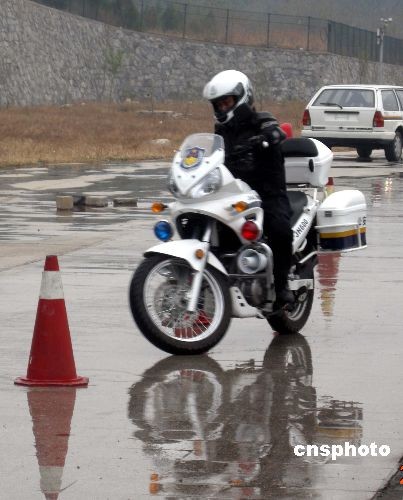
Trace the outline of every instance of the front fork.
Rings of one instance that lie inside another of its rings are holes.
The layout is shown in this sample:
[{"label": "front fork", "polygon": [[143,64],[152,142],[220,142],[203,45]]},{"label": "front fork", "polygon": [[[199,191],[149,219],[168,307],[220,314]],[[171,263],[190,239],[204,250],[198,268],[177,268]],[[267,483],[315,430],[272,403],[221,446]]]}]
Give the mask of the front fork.
[{"label": "front fork", "polygon": [[187,311],[191,313],[195,312],[196,310],[200,294],[204,271],[205,270],[210,246],[210,241],[213,227],[212,222],[208,222],[207,226],[201,239],[201,241],[207,243],[206,251],[205,252],[201,259],[201,263],[200,270],[194,272],[191,287],[188,293],[188,298]]}]

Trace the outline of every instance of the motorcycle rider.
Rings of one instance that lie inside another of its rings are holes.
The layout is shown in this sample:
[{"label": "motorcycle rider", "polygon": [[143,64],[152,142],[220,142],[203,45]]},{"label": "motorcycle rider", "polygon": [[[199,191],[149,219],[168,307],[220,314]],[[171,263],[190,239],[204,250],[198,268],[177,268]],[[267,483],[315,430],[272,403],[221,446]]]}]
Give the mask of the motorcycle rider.
[{"label": "motorcycle rider", "polygon": [[216,75],[204,86],[203,97],[211,102],[216,120],[215,133],[223,137],[225,145],[225,164],[234,176],[242,180],[258,193],[262,200],[262,207],[264,211],[264,222],[263,231],[273,252],[276,299],[276,306],[281,307],[294,302],[294,296],[288,287],[288,273],[291,265],[293,233],[290,225],[291,209],[286,192],[286,185],[284,161],[280,145],[286,137],[273,115],[267,112],[257,112],[254,106],[253,89],[248,77],[242,72],[234,70],[225,70]]}]

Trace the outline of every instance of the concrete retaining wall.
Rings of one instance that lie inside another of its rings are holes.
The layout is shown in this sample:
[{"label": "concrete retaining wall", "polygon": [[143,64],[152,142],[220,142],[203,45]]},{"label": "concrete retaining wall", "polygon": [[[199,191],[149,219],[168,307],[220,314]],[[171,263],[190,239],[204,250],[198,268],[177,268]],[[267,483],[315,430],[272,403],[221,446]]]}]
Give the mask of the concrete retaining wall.
[{"label": "concrete retaining wall", "polygon": [[[373,83],[377,81],[377,64],[341,56],[287,50],[265,49],[194,42],[127,31],[39,5],[27,0],[0,0],[0,106],[18,105],[59,104],[83,100],[105,100],[140,99],[152,96],[156,99],[200,98],[205,81],[220,70],[234,68],[246,72],[254,82],[258,97],[273,97],[280,100],[298,99],[307,100],[319,86],[330,83]],[[385,83],[401,84],[403,80],[403,67],[384,65]]]}]

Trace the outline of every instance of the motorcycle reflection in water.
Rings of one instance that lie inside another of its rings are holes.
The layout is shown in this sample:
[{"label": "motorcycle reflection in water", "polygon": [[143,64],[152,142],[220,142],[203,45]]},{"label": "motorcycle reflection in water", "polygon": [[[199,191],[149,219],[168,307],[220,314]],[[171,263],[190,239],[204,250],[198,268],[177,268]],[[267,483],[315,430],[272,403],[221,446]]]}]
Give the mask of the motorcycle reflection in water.
[{"label": "motorcycle reflection in water", "polygon": [[246,362],[226,371],[215,361],[207,356],[170,357],[159,362],[144,373],[142,380],[131,387],[128,414],[137,428],[134,435],[144,443],[145,453],[152,456],[154,468],[150,476],[150,493],[165,494],[165,498],[185,498],[202,495],[211,498],[293,498],[304,497],[306,489],[314,485],[315,465],[329,460],[329,457],[296,457],[292,451],[296,444],[342,444],[346,441],[359,446],[362,434],[362,410],[359,403],[339,401],[331,398],[318,398],[312,383],[312,362],[309,344],[301,334],[290,336],[276,336],[266,352],[262,363]]}]

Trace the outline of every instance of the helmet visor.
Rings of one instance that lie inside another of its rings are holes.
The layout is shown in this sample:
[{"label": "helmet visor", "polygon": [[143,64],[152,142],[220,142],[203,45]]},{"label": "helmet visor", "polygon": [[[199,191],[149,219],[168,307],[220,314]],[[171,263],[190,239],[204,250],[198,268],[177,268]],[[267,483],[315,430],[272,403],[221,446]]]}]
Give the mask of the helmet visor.
[{"label": "helmet visor", "polygon": [[233,109],[237,103],[237,97],[233,95],[225,95],[211,101],[215,112],[227,113]]},{"label": "helmet visor", "polygon": [[223,123],[227,122],[232,116],[234,110],[244,95],[245,91],[242,83],[238,83],[235,87],[219,96],[211,100],[214,110],[215,115],[218,122]]}]

